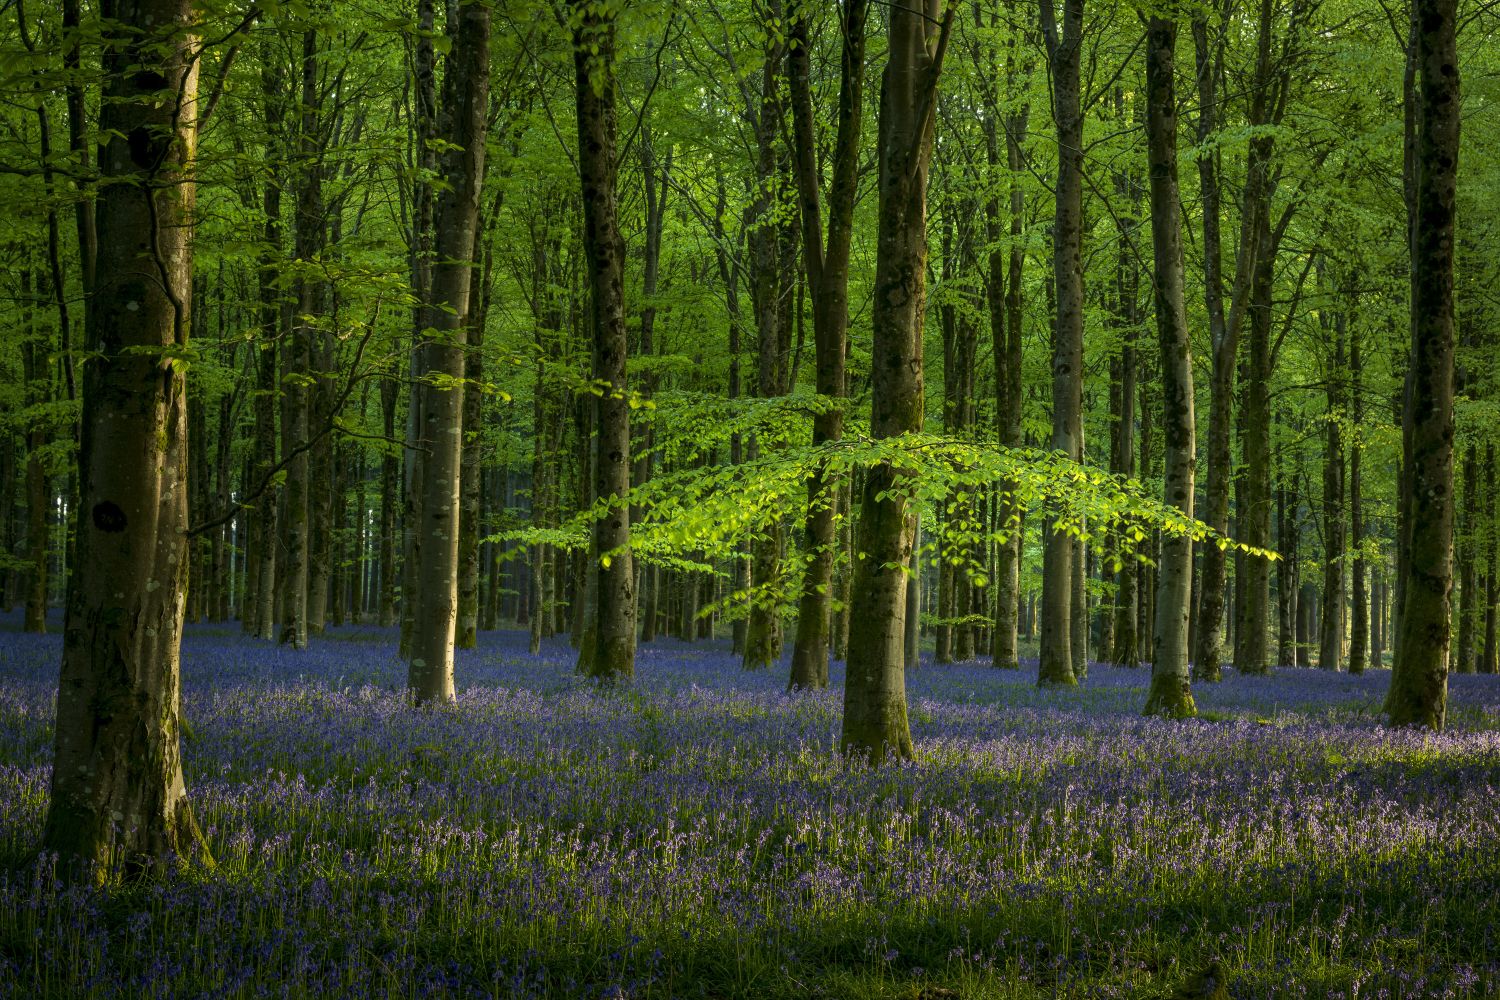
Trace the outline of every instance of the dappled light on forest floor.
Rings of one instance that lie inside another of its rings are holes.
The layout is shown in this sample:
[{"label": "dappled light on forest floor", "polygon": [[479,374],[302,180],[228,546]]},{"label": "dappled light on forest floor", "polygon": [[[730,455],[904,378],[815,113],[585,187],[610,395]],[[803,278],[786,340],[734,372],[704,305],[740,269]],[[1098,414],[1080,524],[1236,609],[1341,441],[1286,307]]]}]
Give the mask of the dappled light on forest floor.
[{"label": "dappled light on forest floor", "polygon": [[1034,663],[1016,675],[978,664],[917,668],[908,678],[916,762],[874,771],[837,762],[841,666],[829,692],[786,696],[780,672],[744,672],[725,646],[643,645],[633,688],[600,691],[573,673],[574,652],[560,641],[529,657],[522,633],[486,633],[478,650],[459,652],[457,705],[411,709],[391,632],[339,629],[304,653],[274,650],[226,628],[192,628],[184,641],[186,772],[217,868],[188,867],[159,884],[63,890],[32,859],[44,814],[58,639],[5,633],[0,659],[0,975],[49,996],[387,996],[813,996],[1082,996],[1165,995],[1217,960],[1233,996],[1486,996],[1500,988],[1495,922],[1500,881],[1500,677],[1454,677],[1452,728],[1440,735],[1382,728],[1375,717],[1386,680],[1294,669],[1195,689],[1202,718],[1174,724],[1138,716],[1149,673],[1094,665],[1082,690],[1036,689]]}]

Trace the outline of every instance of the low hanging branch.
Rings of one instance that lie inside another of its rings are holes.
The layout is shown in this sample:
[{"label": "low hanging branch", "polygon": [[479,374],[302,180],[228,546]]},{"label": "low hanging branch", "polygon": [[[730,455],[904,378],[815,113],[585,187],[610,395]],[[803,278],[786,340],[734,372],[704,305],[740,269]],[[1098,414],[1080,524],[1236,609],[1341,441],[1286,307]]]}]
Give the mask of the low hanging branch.
[{"label": "low hanging branch", "polygon": [[1015,517],[997,529],[951,518],[944,530],[962,533],[967,541],[1008,539],[1019,526],[1023,512],[1045,512],[1057,530],[1095,541],[1116,535],[1127,547],[1113,557],[1121,562],[1156,531],[1269,559],[1280,558],[1276,552],[1238,543],[1162,501],[1138,481],[1072,461],[1061,454],[1034,449],[1013,449],[925,434],[910,434],[892,438],[853,436],[820,445],[793,445],[741,464],[691,468],[659,476],[632,491],[628,498],[602,499],[561,527],[518,529],[491,536],[484,541],[520,543],[512,558],[531,545],[546,544],[570,550],[586,547],[589,524],[625,501],[639,512],[633,527],[631,553],[645,563],[685,570],[715,572],[701,554],[707,552],[739,553],[744,543],[807,506],[806,476],[823,466],[840,477],[857,468],[893,467],[908,499],[931,508],[962,500],[978,489],[998,490],[1014,504]]}]

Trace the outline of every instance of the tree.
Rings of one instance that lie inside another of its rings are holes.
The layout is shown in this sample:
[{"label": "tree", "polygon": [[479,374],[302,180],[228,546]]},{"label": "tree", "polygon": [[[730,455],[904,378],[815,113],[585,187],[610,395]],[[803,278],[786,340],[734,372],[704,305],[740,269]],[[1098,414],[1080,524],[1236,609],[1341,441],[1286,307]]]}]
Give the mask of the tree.
[{"label": "tree", "polygon": [[93,866],[97,878],[123,866],[158,865],[170,856],[190,857],[204,846],[188,800],[181,764],[180,645],[187,571],[187,440],[185,360],[190,332],[194,189],[192,164],[199,116],[197,93],[199,60],[192,4],[184,0],[112,0],[102,6],[104,31],[101,184],[97,199],[98,274],[88,336],[92,359],[85,369],[79,475],[81,494],[77,566],[70,581],[45,847],[74,865]]},{"label": "tree", "polygon": [[[803,2],[791,24],[792,42],[789,54],[797,182],[805,266],[813,304],[817,393],[834,400],[844,397],[847,341],[849,261],[857,191],[864,88],[866,0],[846,0],[839,9],[842,44],[837,128],[828,198],[828,233],[826,247],[823,240],[815,127],[811,97],[808,22],[812,10]],[[802,585],[789,688],[827,687],[828,679],[830,608],[836,547],[838,479],[825,466],[809,478],[806,528],[811,557]],[[814,444],[836,441],[842,437],[843,411],[832,403],[814,417]]]},{"label": "tree", "polygon": [[[1174,78],[1176,22],[1155,14],[1148,23],[1146,44],[1147,124],[1152,236],[1155,254],[1154,293],[1160,353],[1165,451],[1163,500],[1190,518],[1194,512],[1195,430],[1192,361],[1185,313],[1176,149],[1177,118]],[[1162,539],[1159,559],[1151,684],[1144,712],[1175,718],[1197,715],[1190,684],[1187,638],[1192,573],[1191,538],[1169,534]]]},{"label": "tree", "polygon": [[436,259],[431,271],[430,302],[426,310],[428,335],[421,349],[421,367],[429,381],[421,394],[417,419],[424,455],[419,531],[421,540],[410,649],[408,686],[416,702],[451,701],[454,697],[453,659],[458,608],[459,539],[461,522],[463,427],[466,327],[469,322],[484,172],[488,107],[490,8],[484,3],[461,5],[450,12],[447,33],[452,42],[443,79],[438,136],[442,144],[437,163],[444,182],[434,208]]},{"label": "tree", "polygon": [[[1053,234],[1056,307],[1052,348],[1052,448],[1077,462],[1082,458],[1082,389],[1084,282],[1082,254],[1083,200],[1083,119],[1080,78],[1084,0],[1065,0],[1061,36],[1051,2],[1041,3],[1043,33],[1051,63],[1054,117],[1058,148],[1058,170]],[[1073,607],[1075,539],[1054,527],[1046,531],[1043,577],[1039,684],[1077,685],[1072,646],[1073,614],[1083,612]]]},{"label": "tree", "polygon": [[1405,476],[1402,530],[1407,551],[1407,572],[1396,628],[1397,644],[1386,708],[1391,723],[1441,729],[1445,720],[1452,589],[1454,365],[1454,230],[1460,130],[1460,93],[1456,0],[1414,0],[1412,24],[1418,86],[1411,272],[1411,345],[1406,382],[1403,430]]},{"label": "tree", "polygon": [[625,680],[633,676],[636,634],[628,498],[630,487],[630,433],[626,375],[627,337],[623,286],[624,246],[619,232],[616,188],[614,44],[616,15],[612,5],[583,0],[570,0],[569,17],[573,35],[579,166],[584,210],[584,243],[590,291],[593,332],[593,375],[601,393],[594,404],[596,427],[593,460],[593,493],[607,508],[594,521],[590,556],[596,573],[592,648],[585,647],[579,663],[580,672],[602,680]]},{"label": "tree", "polygon": [[[923,330],[927,245],[926,195],[939,79],[956,9],[950,0],[939,22],[939,0],[923,0],[922,8],[900,7],[890,10],[889,53],[882,79],[877,157],[879,204],[873,304],[872,435],[885,439],[921,430],[923,417]],[[868,469],[862,499],[851,619],[859,625],[850,634],[840,747],[845,754],[866,757],[873,763],[912,757],[904,684],[905,631],[918,625],[906,620],[906,568],[916,534],[915,512],[905,492],[910,486],[889,462]]]}]

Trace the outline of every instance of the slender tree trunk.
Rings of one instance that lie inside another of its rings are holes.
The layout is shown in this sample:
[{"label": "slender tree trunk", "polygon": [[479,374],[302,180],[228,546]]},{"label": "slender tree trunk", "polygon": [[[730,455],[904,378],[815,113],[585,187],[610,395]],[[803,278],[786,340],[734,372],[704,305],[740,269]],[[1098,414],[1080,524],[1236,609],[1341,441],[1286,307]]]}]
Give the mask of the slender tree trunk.
[{"label": "slender tree trunk", "polygon": [[[12,555],[15,542],[15,522],[14,511],[16,496],[16,482],[18,475],[17,442],[15,437],[8,430],[0,432],[0,557],[8,557]],[[7,561],[0,561],[0,609],[9,614],[13,608],[12,585],[12,572]]]},{"label": "slender tree trunk", "polygon": [[418,421],[424,453],[418,533],[420,540],[407,687],[416,703],[454,700],[453,656],[457,621],[465,358],[484,171],[489,85],[490,8],[480,3],[452,10],[446,27],[451,46],[443,81],[438,133],[444,145],[438,156],[438,172],[445,182],[434,205],[435,261],[432,268],[427,327],[433,332],[421,348],[421,367],[427,378],[452,380],[449,385],[429,383],[421,394]]},{"label": "slender tree trunk", "polygon": [[[1030,103],[1023,103],[1005,119],[1005,162],[1009,175],[1009,247],[1004,272],[999,252],[992,252],[990,260],[991,328],[995,332],[1002,304],[995,299],[1003,293],[1003,341],[996,336],[997,422],[1001,447],[1018,448],[1024,444],[1023,428],[1024,402],[1022,324],[1023,316],[1022,282],[1025,257],[1025,195],[1021,177],[1025,167],[1021,142],[1029,123]],[[1001,483],[998,497],[1004,536],[997,547],[996,604],[992,652],[994,666],[1004,669],[1019,669],[1018,622],[1021,596],[1020,571],[1024,531],[1021,506],[1015,501],[1015,483]],[[1018,82],[1013,51],[1007,59],[1007,76],[1012,92],[1025,90]],[[990,158],[997,163],[998,150]]]},{"label": "slender tree trunk", "polygon": [[920,666],[921,628],[920,623],[922,597],[920,551],[922,545],[920,515],[913,512],[911,519],[913,540],[907,566],[908,572],[905,591],[905,617],[906,627],[904,637],[903,665],[905,670],[913,670]]},{"label": "slender tree trunk", "polygon": [[1295,522],[1298,501],[1293,489],[1288,489],[1288,478],[1280,458],[1280,449],[1278,445],[1277,525],[1278,529],[1278,548],[1281,558],[1277,564],[1279,626],[1276,664],[1282,666],[1297,666],[1298,558],[1297,530]]},{"label": "slender tree trunk", "polygon": [[[1203,520],[1217,532],[1227,533],[1230,472],[1231,468],[1230,429],[1232,423],[1233,385],[1239,323],[1231,325],[1226,318],[1223,299],[1220,199],[1217,158],[1213,152],[1198,156],[1204,251],[1205,291],[1212,361],[1206,458],[1207,474]],[[1224,637],[1223,597],[1226,577],[1226,554],[1214,544],[1203,545],[1194,632],[1193,673],[1198,679],[1217,682],[1221,675],[1220,660]],[[1193,22],[1198,98],[1198,142],[1204,145],[1212,138],[1216,125],[1218,80],[1222,72],[1222,54],[1210,48],[1207,22],[1201,17]],[[1241,239],[1241,257],[1253,250],[1253,245]],[[1242,273],[1252,262],[1242,259],[1239,268]]]},{"label": "slender tree trunk", "polygon": [[[83,397],[78,560],[70,585],[57,709],[55,753],[44,845],[72,864],[97,865],[96,878],[119,866],[195,855],[203,846],[186,795],[181,765],[179,648],[183,617],[187,548],[185,379],[161,353],[186,349],[190,311],[194,188],[189,162],[196,132],[197,41],[190,35],[196,12],[185,0],[127,0],[103,5],[105,87],[100,114],[100,135],[109,137],[102,151],[97,212],[100,270],[108,280],[96,290]],[[148,255],[141,252],[142,234],[155,234]],[[163,89],[178,95],[177,100],[160,100]]]},{"label": "slender tree trunk", "polygon": [[[282,507],[282,551],[284,555],[280,568],[281,644],[304,650],[308,643],[311,547],[312,471],[309,452],[311,394],[307,384],[313,368],[314,317],[320,310],[321,291],[318,280],[306,274],[298,280],[297,317],[283,355],[282,437],[285,454],[292,455],[287,465]],[[319,96],[317,31],[311,28],[303,34],[301,115],[298,154],[298,192],[295,220],[295,247],[297,260],[309,269],[322,250],[325,227],[321,189],[321,146],[318,134]]]},{"label": "slender tree trunk", "polygon": [[[1271,548],[1271,457],[1270,384],[1272,375],[1271,332],[1275,242],[1269,230],[1269,192],[1255,202],[1256,258],[1248,294],[1248,332],[1243,371],[1241,421],[1242,474],[1238,480],[1237,525],[1239,540],[1258,549]],[[1270,669],[1267,636],[1270,614],[1270,561],[1241,552],[1237,579],[1240,597],[1236,609],[1234,644],[1234,667],[1241,674],[1263,675]],[[1263,162],[1269,160],[1268,152],[1256,158]]]},{"label": "slender tree trunk", "polygon": [[[838,401],[845,396],[845,356],[847,349],[848,280],[855,197],[857,193],[863,102],[867,0],[845,0],[839,10],[842,47],[837,129],[828,204],[827,246],[823,241],[816,142],[816,125],[811,98],[808,23],[812,5],[802,2],[792,25],[793,43],[789,52],[797,184],[804,258],[813,304],[816,387],[818,394]],[[811,556],[802,584],[788,689],[827,687],[831,607],[837,546],[839,478],[821,465],[808,480],[809,507],[805,527]],[[814,443],[821,445],[842,439],[843,410],[834,404],[814,417]]]},{"label": "slender tree trunk", "polygon": [[[380,537],[378,555],[380,575],[378,623],[384,628],[397,624],[396,588],[398,576],[396,545],[398,535],[397,524],[397,509],[401,493],[400,458],[388,449],[381,457],[381,480]],[[382,380],[380,386],[381,409],[383,432],[388,441],[395,439],[399,382],[393,373]]]},{"label": "slender tree trunk", "polygon": [[1496,466],[1494,445],[1487,442],[1484,466],[1485,489],[1486,563],[1487,568],[1484,591],[1484,640],[1481,658],[1477,668],[1480,673],[1495,674],[1500,667],[1500,650],[1497,646],[1497,605],[1500,601],[1500,566],[1497,561],[1500,551],[1495,513]]},{"label": "slender tree trunk", "polygon": [[1363,361],[1361,346],[1362,334],[1357,326],[1351,330],[1350,353],[1352,440],[1349,456],[1350,546],[1352,554],[1351,637],[1349,653],[1349,673],[1362,674],[1368,665],[1370,628],[1365,559],[1362,550],[1364,538],[1364,522],[1362,488],[1362,389],[1361,368]]},{"label": "slender tree trunk", "polygon": [[593,483],[596,496],[610,502],[609,512],[594,522],[591,557],[596,566],[594,655],[578,662],[582,673],[603,680],[621,680],[633,677],[636,636],[628,498],[630,486],[630,439],[626,376],[627,337],[623,288],[624,246],[618,228],[615,149],[614,14],[586,0],[574,0],[574,49],[580,168],[584,209],[584,243],[590,283],[594,342],[593,363],[595,381],[608,387],[598,401]]},{"label": "slender tree trunk", "polygon": [[[1059,153],[1054,230],[1054,282],[1057,302],[1052,345],[1052,449],[1076,461],[1081,460],[1084,280],[1082,257],[1083,196],[1081,87],[1080,78],[1085,0],[1065,0],[1062,32],[1059,36],[1052,3],[1042,3],[1042,28],[1051,60],[1054,117]],[[1072,615],[1083,611],[1072,607],[1075,542],[1067,532],[1048,529],[1045,535],[1039,685],[1077,685],[1072,647]]]},{"label": "slender tree trunk", "polygon": [[[768,32],[761,73],[762,83],[760,103],[752,118],[756,140],[754,191],[746,217],[752,299],[757,331],[757,393],[762,399],[783,395],[783,359],[781,347],[786,331],[784,322],[781,248],[775,217],[777,194],[777,153],[775,145],[783,121],[778,72],[785,47],[775,32]],[[767,668],[778,656],[779,602],[781,590],[783,527],[779,519],[762,527],[751,542],[751,594],[743,661],[745,669]],[[753,462],[760,458],[760,440],[753,434],[748,441],[747,457]],[[781,12],[777,0],[770,0],[773,17]]]},{"label": "slender tree trunk", "polygon": [[[877,158],[879,200],[875,278],[872,307],[872,436],[887,438],[920,431],[923,419],[923,334],[927,245],[926,197],[939,75],[956,9],[950,1],[938,30],[939,0],[922,0],[922,9],[892,8],[887,63],[882,80]],[[906,495],[909,485],[887,462],[867,470],[858,529],[861,559],[856,564],[851,617],[858,624],[850,638],[840,747],[845,754],[867,758],[874,764],[913,755],[906,708],[904,657],[905,632],[919,623],[906,621],[904,566],[910,561],[915,525]]]},{"label": "slender tree trunk", "polygon": [[[1118,666],[1137,667],[1141,660],[1138,634],[1136,630],[1139,564],[1133,547],[1118,571],[1112,646],[1108,654],[1111,662]],[[1119,473],[1128,477],[1133,476],[1135,469],[1135,447],[1134,428],[1137,391],[1136,382],[1136,348],[1134,328],[1134,281],[1130,283],[1129,295],[1132,306],[1130,318],[1132,330],[1127,336],[1120,359],[1120,407],[1116,461]]]},{"label": "slender tree trunk", "polygon": [[[1160,349],[1165,451],[1164,502],[1191,519],[1194,509],[1195,432],[1192,360],[1185,313],[1176,145],[1177,117],[1173,68],[1177,27],[1173,21],[1153,15],[1147,28],[1147,130],[1155,269],[1154,292]],[[1189,537],[1167,534],[1161,541],[1151,684],[1144,712],[1174,718],[1197,714],[1190,687],[1187,636],[1192,568],[1192,546]]]},{"label": "slender tree trunk", "polygon": [[1479,610],[1476,598],[1478,594],[1476,560],[1476,531],[1479,511],[1478,488],[1478,453],[1476,444],[1471,440],[1467,447],[1462,469],[1463,481],[1462,505],[1455,542],[1455,556],[1458,566],[1459,587],[1458,628],[1457,646],[1452,670],[1457,673],[1468,673],[1473,671],[1476,621]]},{"label": "slender tree trunk", "polygon": [[[26,431],[25,493],[26,497],[26,583],[24,631],[33,634],[45,634],[49,583],[49,535],[47,515],[50,504],[50,494],[44,461],[44,453],[48,435],[40,420],[33,419]],[[47,345],[38,341],[32,329],[21,347],[26,402],[30,406],[40,408],[50,401],[52,386],[44,361]],[[32,292],[29,271],[23,271],[21,278],[22,298],[27,299]],[[32,302],[26,301],[23,308],[28,319],[26,325],[31,327]]]},{"label": "slender tree trunk", "polygon": [[1321,621],[1319,668],[1326,670],[1341,670],[1344,632],[1343,607],[1345,552],[1345,466],[1342,422],[1346,403],[1344,385],[1346,318],[1341,314],[1333,321],[1334,343],[1328,371],[1328,411],[1324,463],[1324,575],[1322,601],[1324,611]]},{"label": "slender tree trunk", "polygon": [[474,261],[483,261],[478,274],[471,279],[468,300],[469,322],[466,339],[463,414],[463,442],[461,447],[458,614],[455,643],[458,648],[476,648],[480,620],[481,518],[482,514],[484,374],[483,351],[488,311],[493,256],[484,245],[485,220],[479,217],[475,224],[476,241],[473,253]]},{"label": "slender tree trunk", "polygon": [[1414,43],[1420,86],[1413,236],[1411,349],[1404,422],[1406,486],[1405,520],[1401,528],[1408,542],[1407,576],[1397,625],[1398,645],[1386,707],[1393,725],[1420,725],[1440,730],[1445,722],[1450,623],[1453,511],[1454,225],[1460,122],[1456,0],[1413,0]]}]

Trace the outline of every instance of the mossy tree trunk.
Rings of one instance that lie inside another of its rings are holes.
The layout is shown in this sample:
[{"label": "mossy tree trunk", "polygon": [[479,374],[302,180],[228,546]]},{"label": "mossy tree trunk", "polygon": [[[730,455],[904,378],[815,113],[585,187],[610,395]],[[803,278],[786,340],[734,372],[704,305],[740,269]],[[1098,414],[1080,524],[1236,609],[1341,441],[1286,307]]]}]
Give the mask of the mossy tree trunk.
[{"label": "mossy tree trunk", "polygon": [[99,272],[83,394],[79,464],[81,495],[77,564],[70,584],[57,708],[55,753],[44,847],[99,877],[120,866],[159,865],[169,856],[188,857],[203,846],[187,797],[180,756],[180,643],[188,568],[186,379],[175,360],[188,346],[191,289],[194,188],[192,173],[198,110],[193,5],[183,0],[118,0],[102,6],[104,85],[100,113],[102,182],[97,201]]},{"label": "mossy tree trunk", "polygon": [[[1164,444],[1164,502],[1190,519],[1194,513],[1195,427],[1192,358],[1185,314],[1176,145],[1177,125],[1174,78],[1176,22],[1153,15],[1146,30],[1147,126],[1153,244],[1155,253],[1154,294],[1160,352]],[[1163,535],[1158,568],[1152,674],[1145,713],[1176,718],[1196,715],[1190,682],[1187,638],[1192,571],[1192,543],[1187,536]]]}]

